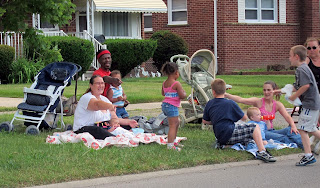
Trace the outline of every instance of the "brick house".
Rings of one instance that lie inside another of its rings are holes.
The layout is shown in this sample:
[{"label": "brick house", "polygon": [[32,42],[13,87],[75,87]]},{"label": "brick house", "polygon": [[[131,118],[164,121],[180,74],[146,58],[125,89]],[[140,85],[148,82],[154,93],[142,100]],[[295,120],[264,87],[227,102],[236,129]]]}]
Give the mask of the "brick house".
[{"label": "brick house", "polygon": [[190,57],[197,49],[209,49],[215,52],[214,27],[214,5],[216,2],[217,28],[216,52],[218,59],[218,73],[225,73],[241,69],[265,68],[267,65],[276,64],[283,64],[289,66],[288,56],[289,50],[293,45],[303,44],[307,37],[313,36],[318,37],[320,33],[319,0],[218,0],[163,0],[166,4],[168,8],[168,13],[158,13],[148,14],[144,16],[144,22],[145,30],[143,34],[143,38],[149,38],[155,31],[162,30],[169,30],[180,35],[188,44]]}]

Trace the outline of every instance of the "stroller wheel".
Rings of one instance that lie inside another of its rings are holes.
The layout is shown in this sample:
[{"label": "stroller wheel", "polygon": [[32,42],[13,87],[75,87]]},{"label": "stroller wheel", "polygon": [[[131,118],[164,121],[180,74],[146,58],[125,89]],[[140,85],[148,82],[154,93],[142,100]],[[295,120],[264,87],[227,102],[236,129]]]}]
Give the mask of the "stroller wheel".
[{"label": "stroller wheel", "polygon": [[36,135],[40,134],[40,133],[39,129],[35,126],[33,125],[31,125],[27,127],[25,133],[28,134],[32,135]]},{"label": "stroller wheel", "polygon": [[11,124],[8,122],[4,122],[0,124],[0,132],[5,131],[9,132],[13,130],[13,125],[9,125]]},{"label": "stroller wheel", "polygon": [[180,122],[179,124],[179,128],[181,128],[185,126],[186,120],[185,116],[183,114],[179,114],[179,118]]}]

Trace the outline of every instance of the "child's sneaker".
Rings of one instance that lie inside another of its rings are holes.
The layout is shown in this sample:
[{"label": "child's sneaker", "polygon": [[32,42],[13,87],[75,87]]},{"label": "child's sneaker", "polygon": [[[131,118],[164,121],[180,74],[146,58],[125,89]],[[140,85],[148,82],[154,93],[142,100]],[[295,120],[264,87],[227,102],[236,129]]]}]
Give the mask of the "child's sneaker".
[{"label": "child's sneaker", "polygon": [[276,158],[273,157],[270,153],[266,151],[262,151],[262,152],[257,151],[256,154],[256,158],[264,161],[265,162],[276,162]]},{"label": "child's sneaker", "polygon": [[309,164],[315,163],[316,161],[315,157],[312,155],[310,157],[306,157],[305,154],[300,161],[296,163],[296,166],[305,166]]},{"label": "child's sneaker", "polygon": [[166,147],[168,148],[166,149],[175,150],[179,152],[181,151],[181,148],[174,146],[170,147]]}]

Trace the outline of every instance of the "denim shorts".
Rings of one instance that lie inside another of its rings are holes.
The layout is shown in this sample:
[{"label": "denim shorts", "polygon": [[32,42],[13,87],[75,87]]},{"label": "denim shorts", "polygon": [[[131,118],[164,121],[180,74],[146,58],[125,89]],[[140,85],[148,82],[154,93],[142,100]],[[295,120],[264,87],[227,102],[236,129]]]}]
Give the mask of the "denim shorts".
[{"label": "denim shorts", "polygon": [[168,117],[177,117],[179,116],[179,112],[178,107],[175,106],[168,103],[162,103],[162,110],[165,116],[166,115]]},{"label": "denim shorts", "polygon": [[123,107],[121,108],[116,108],[116,114],[118,118],[125,118],[129,117],[129,115],[125,108]]}]

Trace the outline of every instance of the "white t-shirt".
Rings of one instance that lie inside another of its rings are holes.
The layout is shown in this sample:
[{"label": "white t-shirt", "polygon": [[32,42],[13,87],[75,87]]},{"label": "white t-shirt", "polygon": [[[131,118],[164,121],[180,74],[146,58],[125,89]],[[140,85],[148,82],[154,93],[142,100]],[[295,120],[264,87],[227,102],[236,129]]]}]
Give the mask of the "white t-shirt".
[{"label": "white t-shirt", "polygon": [[[78,102],[75,112],[74,117],[73,131],[76,131],[85,126],[93,126],[95,122],[105,121],[109,121],[111,119],[111,115],[108,109],[106,112],[99,111],[101,110],[95,111],[89,110],[87,109],[89,102],[92,98],[97,98],[89,92],[83,95]],[[108,103],[112,104],[107,98],[101,95],[100,94],[100,99]]]}]

